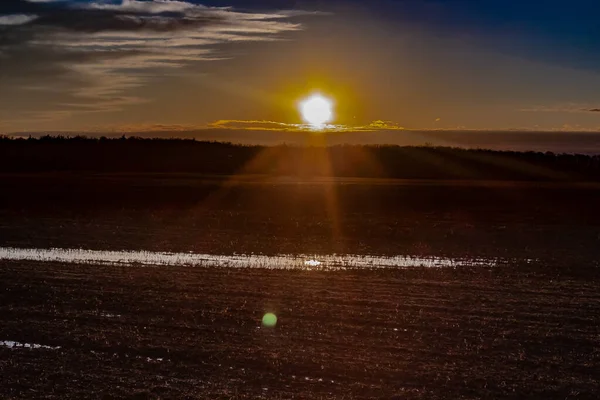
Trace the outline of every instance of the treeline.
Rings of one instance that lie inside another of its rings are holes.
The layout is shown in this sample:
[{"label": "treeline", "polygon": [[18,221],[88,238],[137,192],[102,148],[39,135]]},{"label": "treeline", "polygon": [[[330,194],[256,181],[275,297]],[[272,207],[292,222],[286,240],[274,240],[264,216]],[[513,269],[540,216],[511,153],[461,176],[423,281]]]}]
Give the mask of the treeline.
[{"label": "treeline", "polygon": [[417,179],[543,180],[600,181],[600,156],[530,152],[514,152],[427,146],[416,147],[345,145],[329,147],[299,147],[282,145],[273,147],[236,145],[231,143],[201,142],[193,140],[125,138],[116,139],[76,137],[72,138],[47,136],[39,138],[19,139],[0,137],[0,173],[71,172],[126,173],[194,173],[227,175],[232,174],[260,174],[284,176],[326,176]]}]

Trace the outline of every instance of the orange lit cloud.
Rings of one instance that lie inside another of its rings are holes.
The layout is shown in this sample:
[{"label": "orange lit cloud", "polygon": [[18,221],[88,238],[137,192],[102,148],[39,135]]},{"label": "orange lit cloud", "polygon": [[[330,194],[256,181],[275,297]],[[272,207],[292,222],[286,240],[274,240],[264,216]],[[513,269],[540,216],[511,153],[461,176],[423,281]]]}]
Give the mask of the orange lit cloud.
[{"label": "orange lit cloud", "polygon": [[[232,120],[218,120],[209,125],[210,128],[221,129],[249,130],[297,132],[305,132],[314,131],[314,128],[309,125],[303,124],[293,124],[270,121]],[[364,132],[384,130],[386,131],[395,130],[405,130],[397,123],[390,121],[377,120],[365,125],[355,126],[327,124],[319,131],[326,132]]]},{"label": "orange lit cloud", "polygon": [[290,132],[307,130],[305,126],[298,124],[289,124],[280,122],[268,121],[264,121],[256,120],[258,121],[246,120],[218,120],[208,125],[209,128],[220,129],[250,130],[273,131],[285,131]]}]

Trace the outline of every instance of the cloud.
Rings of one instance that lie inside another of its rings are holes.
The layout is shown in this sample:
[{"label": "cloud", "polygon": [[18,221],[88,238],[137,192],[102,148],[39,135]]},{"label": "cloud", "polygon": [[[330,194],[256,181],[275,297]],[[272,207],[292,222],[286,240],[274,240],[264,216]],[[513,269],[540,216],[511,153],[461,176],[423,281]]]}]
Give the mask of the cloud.
[{"label": "cloud", "polygon": [[127,0],[123,0],[121,4],[101,3],[95,3],[81,6],[84,8],[104,10],[114,10],[138,13],[154,13],[177,12],[185,12],[198,7],[193,4],[183,1],[156,0],[148,2],[147,1]]},{"label": "cloud", "polygon": [[[285,11],[260,12],[242,11],[231,8],[205,6],[188,1],[166,0],[123,0],[119,2],[99,0],[85,1],[3,0],[0,4],[0,73],[3,77],[3,90],[12,85],[15,91],[23,87],[40,86],[40,81],[52,81],[60,96],[51,110],[44,112],[63,117],[76,113],[118,111],[129,105],[148,101],[128,94],[133,89],[147,84],[153,79],[192,63],[217,60],[229,57],[218,49],[222,43],[279,40],[284,38],[283,34],[301,30],[302,26],[294,19],[299,12],[290,13]],[[40,118],[49,116],[39,113]]]},{"label": "cloud", "polygon": [[221,129],[248,130],[277,131],[305,131],[309,129],[308,126],[299,124],[289,124],[280,122],[268,121],[237,120],[218,120],[209,125],[210,128]]},{"label": "cloud", "polygon": [[[157,133],[190,132],[201,131],[210,132],[230,130],[234,130],[239,132],[250,131],[277,132],[284,132],[291,133],[298,132],[305,133],[314,132],[314,128],[309,125],[303,124],[296,124],[272,121],[260,120],[217,120],[207,125],[173,124],[150,123],[138,124],[130,124],[108,125],[88,127],[85,132],[92,133],[98,133],[98,132],[119,134],[140,133],[148,132]],[[379,120],[363,126],[333,125],[328,125],[321,131],[328,133],[361,132],[392,131],[405,130],[396,123],[389,121],[383,121]],[[49,119],[52,114],[48,114]]]},{"label": "cloud", "polygon": [[22,25],[33,21],[38,18],[36,15],[16,14],[11,15],[0,15],[0,25],[8,26],[11,25]]},{"label": "cloud", "polygon": [[356,127],[362,130],[404,130],[405,128],[400,126],[399,124],[392,121],[376,120],[365,126],[361,127]]},{"label": "cloud", "polygon": [[[306,132],[315,131],[311,125],[303,124],[292,124],[279,122],[269,121],[235,120],[218,120],[209,125],[210,128],[221,129],[248,130],[273,131],[298,132]],[[366,125],[358,126],[340,125],[330,124],[324,126],[321,130],[325,132],[365,132],[405,130],[400,125],[392,121],[376,120]]]},{"label": "cloud", "polygon": [[568,104],[563,104],[548,106],[535,106],[531,107],[523,108],[519,111],[528,112],[541,112],[564,113],[579,113],[600,112],[600,107],[588,104],[572,103],[566,103]]},{"label": "cloud", "polygon": [[92,127],[86,132],[99,132],[123,134],[146,132],[191,132],[205,129],[205,127],[195,125],[175,124],[127,124],[129,125],[107,126]]}]

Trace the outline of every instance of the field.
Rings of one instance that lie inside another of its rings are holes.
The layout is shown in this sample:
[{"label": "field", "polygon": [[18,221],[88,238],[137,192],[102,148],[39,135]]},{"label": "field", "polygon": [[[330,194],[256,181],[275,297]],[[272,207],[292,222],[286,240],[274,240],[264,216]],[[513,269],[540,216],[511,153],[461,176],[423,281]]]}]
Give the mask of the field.
[{"label": "field", "polygon": [[[600,271],[597,261],[600,251],[600,187],[594,184],[418,181],[341,179],[290,180],[259,177],[220,178],[191,175],[30,175],[0,176],[3,194],[0,200],[0,247],[171,251],[216,254],[250,253],[271,254],[356,254],[502,258],[507,261],[495,267],[364,269],[335,271],[173,267],[85,265],[0,260],[0,398],[6,398],[282,398],[387,398],[428,399],[525,398],[596,399],[600,391],[597,372],[600,368]],[[279,319],[275,329],[260,326],[264,313],[275,312]],[[12,342],[43,347],[27,349]]]}]

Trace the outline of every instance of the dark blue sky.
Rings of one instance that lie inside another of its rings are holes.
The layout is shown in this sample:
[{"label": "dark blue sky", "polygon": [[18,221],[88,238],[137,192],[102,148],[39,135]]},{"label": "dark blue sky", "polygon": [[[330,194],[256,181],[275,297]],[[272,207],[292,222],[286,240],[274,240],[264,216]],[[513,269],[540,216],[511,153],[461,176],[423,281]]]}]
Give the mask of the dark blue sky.
[{"label": "dark blue sky", "polygon": [[[570,63],[589,68],[600,68],[600,24],[597,19],[600,12],[600,2],[593,0],[577,0],[573,1],[557,0],[533,1],[511,0],[300,0],[256,0],[195,2],[219,6],[231,5],[242,8],[265,9],[309,9],[342,13],[346,10],[366,9],[371,17],[379,19],[387,24],[418,23],[439,34],[460,34],[477,36],[482,40],[491,40],[498,50],[527,57],[539,57],[544,59]],[[575,58],[562,60],[565,54]],[[519,37],[517,41],[513,40],[515,36]]]},{"label": "dark blue sky", "polygon": [[318,90],[336,101],[336,122],[349,128],[371,126],[372,121],[389,121],[378,126],[417,129],[466,129],[599,130],[600,124],[600,46],[599,1],[586,0],[561,1],[471,0],[187,0],[49,1],[3,0],[0,9],[0,131],[25,130],[86,130],[175,126],[181,129],[211,126],[245,128],[255,123],[258,130],[267,122],[286,125],[300,122],[295,103],[303,96]]}]

